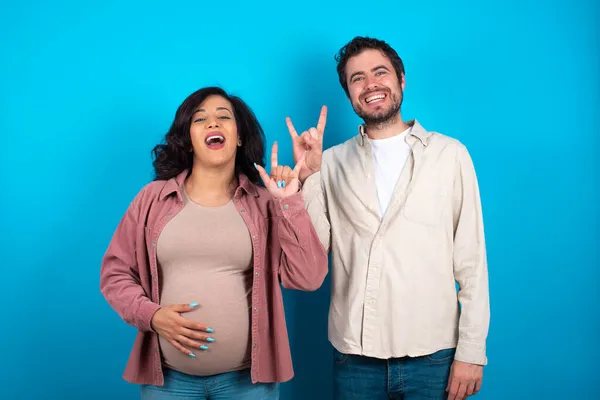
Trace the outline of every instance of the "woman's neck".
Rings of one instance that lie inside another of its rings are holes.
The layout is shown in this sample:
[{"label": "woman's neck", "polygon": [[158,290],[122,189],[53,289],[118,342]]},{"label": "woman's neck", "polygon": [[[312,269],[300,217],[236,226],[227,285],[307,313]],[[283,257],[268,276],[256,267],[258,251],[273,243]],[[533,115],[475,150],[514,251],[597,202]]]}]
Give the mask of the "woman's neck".
[{"label": "woman's neck", "polygon": [[223,167],[215,168],[208,168],[194,164],[193,170],[184,183],[186,192],[192,201],[206,207],[214,207],[223,205],[229,202],[232,198],[238,184],[235,178],[235,167],[223,169]]}]

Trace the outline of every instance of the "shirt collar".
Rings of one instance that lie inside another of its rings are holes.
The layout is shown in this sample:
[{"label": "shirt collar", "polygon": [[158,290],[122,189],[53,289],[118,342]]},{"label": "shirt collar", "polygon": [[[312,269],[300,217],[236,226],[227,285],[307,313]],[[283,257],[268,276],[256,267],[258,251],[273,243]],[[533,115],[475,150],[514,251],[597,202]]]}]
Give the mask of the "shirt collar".
[{"label": "shirt collar", "polygon": [[[160,199],[163,200],[168,196],[176,192],[182,199],[183,185],[190,171],[186,169],[176,176],[168,180],[161,191],[160,195]],[[258,192],[255,185],[250,181],[246,175],[240,173],[239,178],[239,184],[238,191],[240,188],[250,195],[257,197],[259,196]]]},{"label": "shirt collar", "polygon": [[[415,119],[406,122],[411,128],[408,133],[409,136],[413,136],[420,140],[423,146],[427,146],[429,138],[432,136],[432,133],[428,131]],[[368,136],[366,132],[366,128],[364,124],[360,124],[358,128],[359,132],[359,142],[361,146],[364,146],[366,140],[368,140]]]}]

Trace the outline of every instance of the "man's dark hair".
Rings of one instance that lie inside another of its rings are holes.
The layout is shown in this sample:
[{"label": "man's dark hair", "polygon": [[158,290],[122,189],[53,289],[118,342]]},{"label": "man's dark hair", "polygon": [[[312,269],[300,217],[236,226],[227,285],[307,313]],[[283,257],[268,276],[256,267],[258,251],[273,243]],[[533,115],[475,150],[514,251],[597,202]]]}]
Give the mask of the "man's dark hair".
[{"label": "man's dark hair", "polygon": [[384,41],[373,38],[357,36],[341,48],[336,55],[335,59],[337,62],[337,70],[340,83],[349,98],[349,93],[346,74],[346,67],[347,63],[350,58],[359,54],[368,49],[376,49],[382,51],[390,60],[395,70],[398,80],[401,81],[401,76],[405,74],[405,71],[403,62],[394,49]]}]

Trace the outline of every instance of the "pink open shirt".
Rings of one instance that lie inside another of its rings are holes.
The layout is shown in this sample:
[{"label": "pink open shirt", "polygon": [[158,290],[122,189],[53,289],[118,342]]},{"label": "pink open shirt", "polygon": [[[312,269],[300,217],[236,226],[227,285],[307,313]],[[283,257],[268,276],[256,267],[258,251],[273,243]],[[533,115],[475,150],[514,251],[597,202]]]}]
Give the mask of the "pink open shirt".
[{"label": "pink open shirt", "polygon": [[[235,206],[248,227],[252,239],[254,276],[252,289],[251,350],[251,382],[285,382],[294,376],[283,305],[281,287],[310,291],[320,288],[327,273],[327,254],[319,239],[304,205],[301,192],[279,201],[274,199],[265,188],[255,185],[242,175],[233,199]],[[175,178],[165,181],[154,181],[145,186],[134,199],[117,227],[102,261],[100,289],[107,301],[124,320],[139,330],[123,376],[127,382],[162,386],[164,382],[158,336],[150,327],[152,315],[160,308],[156,243],[163,228],[183,207],[182,186],[188,171],[184,171]]]}]

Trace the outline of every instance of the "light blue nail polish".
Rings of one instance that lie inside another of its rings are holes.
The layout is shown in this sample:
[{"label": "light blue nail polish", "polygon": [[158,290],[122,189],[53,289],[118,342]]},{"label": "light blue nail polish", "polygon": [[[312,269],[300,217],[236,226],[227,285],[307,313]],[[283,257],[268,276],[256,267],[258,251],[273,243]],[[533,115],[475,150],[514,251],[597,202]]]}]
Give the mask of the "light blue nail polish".
[{"label": "light blue nail polish", "polygon": [[211,333],[215,332],[214,331],[212,328],[208,328],[207,327],[206,332]]},{"label": "light blue nail polish", "polygon": [[194,358],[197,356],[193,353],[189,353],[189,356],[193,358]]},{"label": "light blue nail polish", "polygon": [[198,303],[197,302],[193,302],[188,305],[192,307],[197,307],[198,305]]},{"label": "light blue nail polish", "polygon": [[254,163],[254,166],[257,170],[258,168],[258,167],[256,163]]},{"label": "light blue nail polish", "polygon": [[214,339],[209,337],[210,338],[205,339],[209,342],[214,342]]},{"label": "light blue nail polish", "polygon": [[282,183],[282,187],[285,188],[286,184],[286,183],[284,180]]},{"label": "light blue nail polish", "polygon": [[277,187],[280,188],[281,188],[281,182],[279,179],[277,182]]},{"label": "light blue nail polish", "polygon": [[199,347],[201,348],[200,349],[204,350],[208,350],[208,347],[204,345],[203,345]]}]

